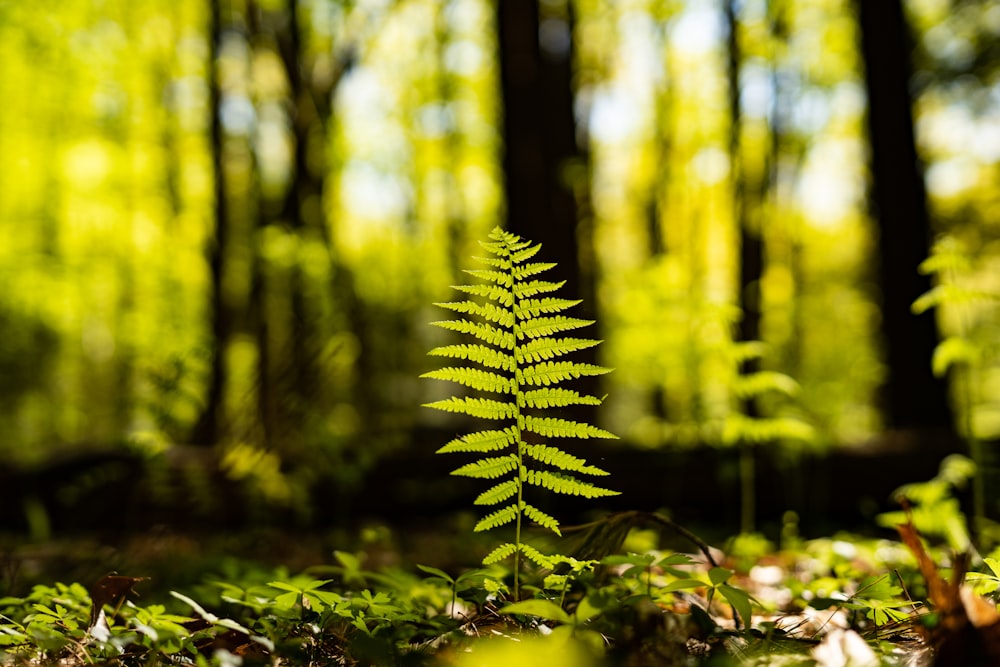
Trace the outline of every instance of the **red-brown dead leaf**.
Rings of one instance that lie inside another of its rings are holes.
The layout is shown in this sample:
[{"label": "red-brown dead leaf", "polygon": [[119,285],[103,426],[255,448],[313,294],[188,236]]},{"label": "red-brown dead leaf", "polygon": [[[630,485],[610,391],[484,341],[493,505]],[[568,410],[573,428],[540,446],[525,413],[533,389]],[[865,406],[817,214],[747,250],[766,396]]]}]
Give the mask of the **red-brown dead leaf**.
[{"label": "red-brown dead leaf", "polygon": [[927,584],[929,601],[939,615],[937,623],[923,633],[933,650],[935,667],[992,667],[1000,664],[1000,617],[994,604],[974,593],[971,588],[963,585],[969,557],[967,553],[958,554],[953,558],[952,581],[946,581],[925,549],[912,521],[896,526],[900,536],[917,560],[918,567]]}]

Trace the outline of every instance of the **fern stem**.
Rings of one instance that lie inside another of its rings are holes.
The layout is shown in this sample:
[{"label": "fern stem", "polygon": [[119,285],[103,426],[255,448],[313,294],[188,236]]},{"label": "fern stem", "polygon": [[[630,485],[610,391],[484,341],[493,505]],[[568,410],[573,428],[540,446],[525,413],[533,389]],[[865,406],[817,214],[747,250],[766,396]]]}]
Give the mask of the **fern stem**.
[{"label": "fern stem", "polygon": [[[524,481],[522,475],[524,468],[524,463],[523,459],[525,446],[522,428],[525,403],[518,379],[518,363],[516,351],[510,356],[512,360],[510,374],[512,381],[512,393],[515,398],[515,446],[517,450],[517,505],[518,509],[515,522],[514,580],[513,587],[513,597],[515,602],[520,601],[519,586],[519,577],[521,561],[521,534],[523,510],[523,495]],[[517,295],[517,277],[514,271],[514,262],[511,261],[509,269],[512,294]],[[516,342],[521,332],[515,317],[510,327]],[[520,301],[519,297],[515,296],[515,301]]]}]

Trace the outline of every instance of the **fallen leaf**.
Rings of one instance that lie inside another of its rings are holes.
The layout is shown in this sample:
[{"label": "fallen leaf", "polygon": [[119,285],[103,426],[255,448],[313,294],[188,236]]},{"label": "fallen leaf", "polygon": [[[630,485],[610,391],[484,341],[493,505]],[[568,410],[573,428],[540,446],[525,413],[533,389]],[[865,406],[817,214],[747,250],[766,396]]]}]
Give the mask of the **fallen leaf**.
[{"label": "fallen leaf", "polygon": [[912,521],[896,526],[902,539],[917,559],[918,567],[927,584],[928,600],[939,616],[937,622],[923,633],[934,652],[934,667],[989,667],[1000,665],[1000,617],[994,605],[963,584],[969,557],[967,553],[955,554],[952,566],[952,581],[945,581],[937,566],[927,553]]}]

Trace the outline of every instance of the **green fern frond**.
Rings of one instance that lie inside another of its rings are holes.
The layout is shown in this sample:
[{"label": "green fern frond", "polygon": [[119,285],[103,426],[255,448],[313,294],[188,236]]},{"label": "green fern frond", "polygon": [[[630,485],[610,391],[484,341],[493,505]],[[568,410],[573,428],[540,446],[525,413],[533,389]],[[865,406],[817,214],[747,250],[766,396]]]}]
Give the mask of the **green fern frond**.
[{"label": "green fern frond", "polygon": [[576,472],[598,476],[605,476],[610,474],[597,467],[587,464],[586,460],[567,453],[558,448],[542,444],[530,444],[525,447],[524,453],[539,462],[556,467],[568,472]]},{"label": "green fern frond", "polygon": [[490,303],[479,304],[471,301],[463,301],[459,302],[439,302],[434,305],[457,312],[477,316],[506,328],[512,327],[515,317],[508,308],[500,308]]},{"label": "green fern frond", "polygon": [[559,524],[558,520],[546,513],[527,503],[522,503],[522,510],[525,516],[542,527],[550,530],[556,534],[562,536],[558,528]]},{"label": "green fern frond", "polygon": [[578,329],[594,324],[594,320],[585,320],[576,318],[558,317],[546,317],[529,320],[521,323],[517,335],[518,340],[525,338],[529,339],[552,335],[556,333]]},{"label": "green fern frond", "polygon": [[494,486],[480,494],[473,503],[477,505],[494,505],[509,499],[517,494],[518,486],[518,479],[509,479]]},{"label": "green fern frond", "polygon": [[489,565],[500,562],[509,557],[519,550],[516,544],[510,543],[504,543],[497,547],[485,557],[482,561],[484,565]]},{"label": "green fern frond", "polygon": [[588,498],[592,498],[619,495],[619,492],[599,487],[587,482],[579,480],[569,475],[543,470],[528,470],[525,482],[533,485],[542,487],[554,492],[566,495],[576,495]]},{"label": "green fern frond", "polygon": [[511,370],[516,366],[515,360],[510,355],[485,345],[475,344],[454,344],[433,348],[428,354],[430,355],[464,359],[469,361],[473,361],[489,368],[500,369],[507,371]]},{"label": "green fern frond", "polygon": [[600,405],[603,401],[595,396],[582,395],[575,391],[565,389],[548,387],[543,389],[524,391],[523,398],[526,407],[543,409],[554,407],[564,407],[572,405]]},{"label": "green fern frond", "polygon": [[557,418],[534,417],[529,415],[524,417],[524,429],[545,437],[578,438],[583,439],[594,438],[617,439],[615,435],[607,431],[588,424]]},{"label": "green fern frond", "polygon": [[484,453],[501,450],[517,442],[518,436],[512,427],[501,430],[485,430],[465,435],[451,441],[437,450],[437,453],[469,452],[478,453]]},{"label": "green fern frond", "polygon": [[478,455],[479,459],[455,469],[451,474],[495,481],[475,498],[475,505],[494,506],[505,505],[481,518],[473,529],[479,532],[515,523],[515,542],[498,545],[483,561],[486,565],[514,556],[514,594],[517,598],[520,556],[544,567],[552,561],[520,538],[523,518],[559,535],[558,520],[524,500],[525,484],[557,493],[593,498],[617,494],[567,474],[604,476],[608,473],[555,446],[525,442],[526,431],[548,438],[616,438],[612,433],[583,422],[545,416],[546,409],[601,405],[603,399],[560,386],[565,382],[610,372],[606,367],[556,358],[598,346],[599,340],[555,335],[593,325],[593,320],[568,317],[563,312],[580,304],[580,300],[559,298],[552,294],[566,284],[537,277],[556,264],[532,261],[542,246],[496,228],[481,245],[490,256],[476,259],[488,268],[466,270],[466,274],[480,280],[483,284],[454,286],[456,290],[479,300],[441,302],[436,305],[461,315],[461,319],[433,322],[435,326],[475,338],[473,342],[435,347],[430,354],[472,362],[483,368],[447,367],[425,373],[422,377],[453,382],[498,398],[458,397],[427,403],[426,407],[504,423],[501,427],[460,436],[437,450],[441,453],[465,452]]},{"label": "green fern frond", "polygon": [[525,362],[536,363],[598,345],[603,341],[591,339],[569,338],[536,338],[515,348],[515,357],[518,364]]},{"label": "green fern frond", "polygon": [[517,469],[518,465],[518,461],[515,455],[511,454],[506,456],[496,457],[490,457],[472,462],[452,471],[452,475],[477,478],[496,479],[513,470]]},{"label": "green fern frond", "polygon": [[511,393],[514,389],[514,383],[510,378],[494,373],[473,368],[455,367],[446,367],[441,369],[424,373],[421,377],[455,382],[479,391],[484,391],[494,393]]},{"label": "green fern frond", "polygon": [[585,376],[595,376],[608,373],[611,369],[595,365],[565,361],[557,362],[548,361],[517,369],[516,382],[538,386],[546,386]]},{"label": "green fern frond", "polygon": [[487,515],[481,519],[473,528],[473,532],[480,532],[493,529],[507,524],[513,522],[519,515],[519,508],[515,505],[510,505]]},{"label": "green fern frond", "polygon": [[464,320],[435,321],[430,324],[446,329],[474,336],[480,340],[505,350],[513,350],[515,346],[515,335],[511,332],[502,330],[487,324],[471,322]]}]

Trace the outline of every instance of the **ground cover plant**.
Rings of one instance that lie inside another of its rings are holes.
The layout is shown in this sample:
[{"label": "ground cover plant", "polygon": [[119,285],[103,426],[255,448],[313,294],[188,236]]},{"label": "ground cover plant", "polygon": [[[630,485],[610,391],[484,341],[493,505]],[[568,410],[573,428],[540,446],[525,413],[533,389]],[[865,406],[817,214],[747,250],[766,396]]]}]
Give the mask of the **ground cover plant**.
[{"label": "ground cover plant", "polygon": [[[110,573],[92,581],[42,584],[0,598],[0,664],[123,665],[594,665],[1000,665],[1000,551],[976,550],[955,492],[972,473],[968,459],[948,459],[938,477],[902,490],[902,512],[881,518],[899,539],[841,536],[801,540],[794,516],[788,516],[778,545],[757,534],[741,534],[717,549],[661,512],[617,512],[581,526],[565,526],[535,504],[549,492],[593,498],[615,492],[579,479],[578,475],[605,476],[580,454],[535,439],[583,440],[612,435],[586,423],[549,415],[549,409],[602,402],[562,386],[573,379],[608,369],[561,358],[597,344],[595,340],[555,336],[589,324],[562,314],[578,302],[550,297],[562,284],[534,278],[555,265],[533,261],[541,247],[498,229],[484,245],[488,269],[469,272],[484,282],[456,288],[482,300],[439,304],[464,316],[438,325],[474,338],[474,342],[439,346],[432,353],[474,364],[448,367],[425,374],[490,396],[455,396],[429,406],[500,424],[459,436],[438,451],[480,456],[452,473],[492,483],[474,501],[474,506],[500,507],[477,521],[471,534],[448,537],[467,541],[469,558],[459,566],[402,557],[396,565],[368,566],[371,551],[333,550],[325,561],[300,569],[250,567],[211,575],[191,590],[155,591],[156,582],[141,572]],[[513,528],[513,536],[497,545],[491,535]]]}]

